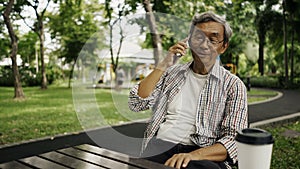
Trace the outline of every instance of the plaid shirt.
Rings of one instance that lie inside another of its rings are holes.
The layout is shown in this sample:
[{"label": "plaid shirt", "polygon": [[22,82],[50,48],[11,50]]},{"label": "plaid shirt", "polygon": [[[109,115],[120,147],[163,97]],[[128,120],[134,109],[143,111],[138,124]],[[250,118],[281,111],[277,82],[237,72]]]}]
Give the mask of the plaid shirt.
[{"label": "plaid shirt", "polygon": [[[228,71],[219,64],[219,60],[217,60],[214,66],[208,75],[204,88],[199,97],[197,108],[196,123],[196,132],[190,136],[191,140],[200,147],[204,147],[212,145],[216,143],[221,143],[227,150],[229,156],[229,160],[234,164],[237,160],[237,150],[235,140],[236,132],[248,126],[247,97],[246,87],[240,79]],[[138,96],[138,84],[134,86],[130,92],[129,99],[129,108],[135,112],[152,109],[153,113],[145,132],[145,138],[142,151],[143,151],[150,139],[155,135],[159,128],[160,124],[164,122],[166,115],[168,105],[179,91],[186,79],[188,70],[192,62],[181,65],[178,64],[167,69],[160,79],[151,95],[146,98],[142,98]]]}]

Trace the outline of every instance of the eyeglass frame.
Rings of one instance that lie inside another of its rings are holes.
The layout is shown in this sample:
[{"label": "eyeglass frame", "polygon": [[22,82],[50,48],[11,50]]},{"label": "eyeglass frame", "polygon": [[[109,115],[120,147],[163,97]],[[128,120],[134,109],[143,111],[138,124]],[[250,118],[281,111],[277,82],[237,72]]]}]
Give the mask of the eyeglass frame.
[{"label": "eyeglass frame", "polygon": [[[205,21],[194,23],[190,26],[189,35],[189,37],[192,35],[195,29],[197,24],[204,23],[209,21],[213,21],[217,22],[215,20],[211,18],[207,18]],[[222,41],[219,41],[219,42],[214,44],[215,43],[210,43],[213,44],[215,47],[218,43],[219,44],[223,42],[223,44],[224,46],[227,42],[228,44],[228,37],[227,37],[224,29],[224,36]],[[189,42],[190,40],[192,38],[189,38]],[[210,38],[209,41],[210,42],[211,42]],[[204,35],[207,37],[205,34]],[[219,21],[218,23],[220,23]]]},{"label": "eyeglass frame", "polygon": [[[204,37],[206,38],[201,38],[202,41],[200,41],[201,45],[204,41],[205,40],[209,43],[215,46],[221,43],[225,42],[225,38],[224,36],[223,40],[219,41],[215,41],[208,38],[210,37],[207,37],[205,33],[199,29],[198,30],[199,34],[203,36]],[[192,42],[192,39],[196,37],[194,35],[193,37],[194,31],[196,29],[192,29],[194,30],[191,32],[192,37],[190,37],[190,42]]]}]

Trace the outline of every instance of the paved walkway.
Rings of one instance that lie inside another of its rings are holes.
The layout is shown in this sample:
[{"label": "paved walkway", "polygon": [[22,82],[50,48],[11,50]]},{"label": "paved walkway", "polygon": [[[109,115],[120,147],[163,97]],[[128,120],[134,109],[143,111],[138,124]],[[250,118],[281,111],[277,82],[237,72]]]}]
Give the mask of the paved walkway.
[{"label": "paved walkway", "polygon": [[283,94],[283,96],[276,100],[264,103],[259,104],[249,105],[249,122],[251,123],[259,121],[265,120],[282,116],[289,115],[295,113],[300,112],[300,91],[298,90],[277,90]]},{"label": "paved walkway", "polygon": [[[288,115],[295,113],[300,112],[300,90],[285,90],[279,89],[281,90],[275,90],[281,92],[282,96],[278,99],[272,100],[274,101],[265,102],[257,104],[250,104],[248,109],[249,115],[249,123],[253,123],[256,122],[275,118]],[[122,88],[127,89],[129,89],[136,83],[132,82],[127,82],[123,84]],[[115,85],[111,85],[99,84],[95,87],[98,88],[104,88],[108,89]]]}]

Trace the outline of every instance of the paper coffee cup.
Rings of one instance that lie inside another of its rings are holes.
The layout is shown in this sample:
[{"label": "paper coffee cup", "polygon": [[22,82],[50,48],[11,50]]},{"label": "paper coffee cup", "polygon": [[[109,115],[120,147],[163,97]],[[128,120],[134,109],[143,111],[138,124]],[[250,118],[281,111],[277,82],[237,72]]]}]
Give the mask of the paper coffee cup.
[{"label": "paper coffee cup", "polygon": [[241,169],[270,169],[271,160],[273,143],[274,143],[274,139],[270,133],[264,130],[255,128],[248,128],[240,131],[238,131],[236,138],[237,147],[238,159],[238,168]]}]

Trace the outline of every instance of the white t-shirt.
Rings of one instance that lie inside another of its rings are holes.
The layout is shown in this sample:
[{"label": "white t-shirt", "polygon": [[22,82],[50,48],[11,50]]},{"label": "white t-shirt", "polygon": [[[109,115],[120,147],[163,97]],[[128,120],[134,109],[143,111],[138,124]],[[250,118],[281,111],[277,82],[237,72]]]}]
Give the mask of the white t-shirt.
[{"label": "white t-shirt", "polygon": [[161,124],[157,134],[157,138],[175,143],[181,143],[187,145],[194,145],[190,139],[191,134],[195,133],[195,123],[197,107],[199,99],[200,93],[203,89],[207,76],[194,73],[191,69],[188,72],[187,78],[181,89],[175,97],[173,101],[169,103],[165,122]]}]

